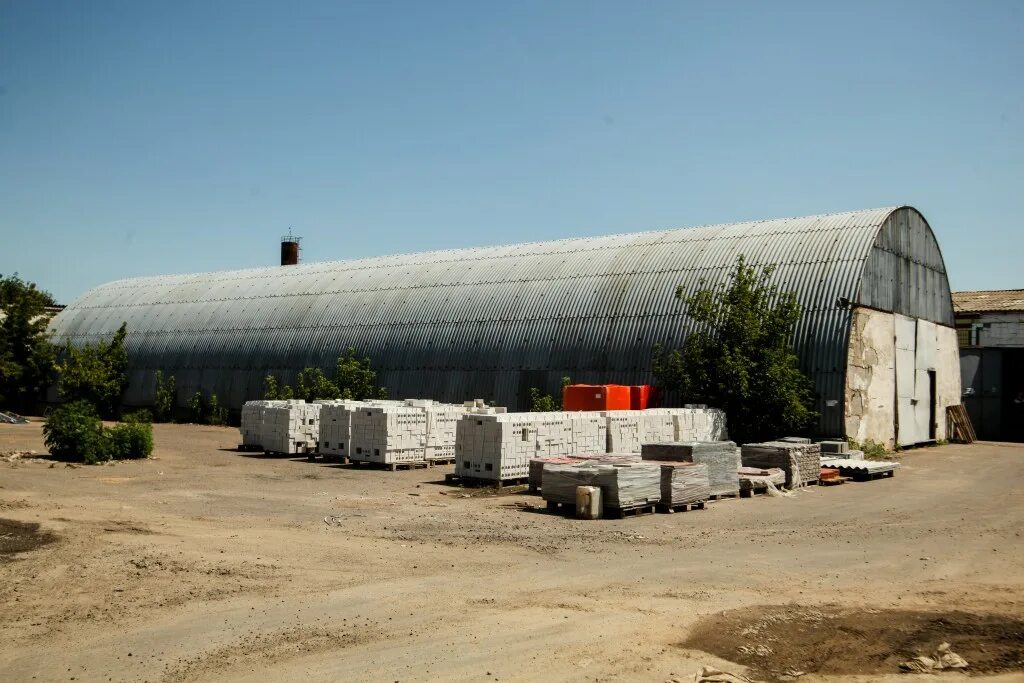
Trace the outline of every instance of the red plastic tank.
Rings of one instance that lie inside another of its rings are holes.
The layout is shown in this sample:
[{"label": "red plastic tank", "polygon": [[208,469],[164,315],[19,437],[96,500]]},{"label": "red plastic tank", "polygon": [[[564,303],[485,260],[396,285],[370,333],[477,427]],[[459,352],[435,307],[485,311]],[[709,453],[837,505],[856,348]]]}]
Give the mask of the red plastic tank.
[{"label": "red plastic tank", "polygon": [[631,410],[631,391],[629,386],[621,385],[590,385],[576,384],[563,387],[563,410],[574,411]]}]

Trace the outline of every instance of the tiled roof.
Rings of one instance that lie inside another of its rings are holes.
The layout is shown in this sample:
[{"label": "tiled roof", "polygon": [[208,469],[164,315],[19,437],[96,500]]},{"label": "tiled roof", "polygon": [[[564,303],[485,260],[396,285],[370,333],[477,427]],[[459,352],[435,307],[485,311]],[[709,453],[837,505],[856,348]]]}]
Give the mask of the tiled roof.
[{"label": "tiled roof", "polygon": [[973,313],[997,311],[1024,311],[1024,289],[1016,289],[1012,290],[999,290],[956,292],[952,292],[954,311],[958,313]]}]

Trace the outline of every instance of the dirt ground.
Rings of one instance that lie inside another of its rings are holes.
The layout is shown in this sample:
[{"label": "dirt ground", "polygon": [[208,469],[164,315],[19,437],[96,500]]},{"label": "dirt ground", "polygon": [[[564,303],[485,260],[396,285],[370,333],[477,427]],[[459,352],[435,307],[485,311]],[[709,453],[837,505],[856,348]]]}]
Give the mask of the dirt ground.
[{"label": "dirt ground", "polygon": [[[541,499],[526,494],[470,496],[442,482],[449,467],[393,473],[235,452],[237,429],[157,424],[155,457],[149,461],[75,467],[41,458],[0,459],[0,667],[4,680],[380,680],[601,680],[690,681],[702,665],[716,666],[761,680],[848,681],[909,680],[896,664],[947,642],[970,663],[974,680],[1024,681],[1024,484],[1024,445],[987,444],[930,448],[902,453],[903,468],[892,479],[805,490],[788,499],[761,496],[711,503],[705,511],[583,522],[546,513]],[[0,453],[43,449],[40,424],[0,425]],[[928,680],[962,679],[955,672]]]}]

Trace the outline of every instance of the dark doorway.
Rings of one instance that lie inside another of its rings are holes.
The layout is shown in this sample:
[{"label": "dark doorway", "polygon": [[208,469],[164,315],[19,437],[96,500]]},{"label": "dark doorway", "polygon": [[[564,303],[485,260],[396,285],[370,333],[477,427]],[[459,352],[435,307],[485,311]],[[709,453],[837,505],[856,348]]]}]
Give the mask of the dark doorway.
[{"label": "dark doorway", "polygon": [[937,419],[937,400],[936,377],[936,371],[932,369],[927,371],[929,384],[929,434],[928,438],[933,441],[936,439]]}]

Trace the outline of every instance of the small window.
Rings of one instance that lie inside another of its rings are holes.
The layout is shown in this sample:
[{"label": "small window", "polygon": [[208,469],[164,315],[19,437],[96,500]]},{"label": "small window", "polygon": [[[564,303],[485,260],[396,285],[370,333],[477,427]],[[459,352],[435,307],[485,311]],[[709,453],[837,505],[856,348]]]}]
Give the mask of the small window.
[{"label": "small window", "polygon": [[356,453],[358,454],[362,454],[362,450],[361,447],[357,447],[356,449]]},{"label": "small window", "polygon": [[529,429],[527,428],[523,428],[522,431],[522,436],[521,434],[522,441],[526,442],[529,441]]},{"label": "small window", "polygon": [[374,455],[379,457],[380,453],[379,449],[374,449]]},{"label": "small window", "polygon": [[322,447],[325,448],[329,448],[329,442],[322,442]]},{"label": "small window", "polygon": [[309,426],[314,424],[314,419],[310,418],[308,421]]},{"label": "small window", "polygon": [[471,463],[467,461],[464,464],[464,468],[466,469],[470,469],[471,467]]},{"label": "small window", "polygon": [[493,463],[486,463],[485,466],[485,470],[488,471],[492,471],[493,469]]},{"label": "small window", "polygon": [[339,442],[338,447],[339,449],[343,449],[344,447],[344,442]]}]

